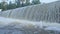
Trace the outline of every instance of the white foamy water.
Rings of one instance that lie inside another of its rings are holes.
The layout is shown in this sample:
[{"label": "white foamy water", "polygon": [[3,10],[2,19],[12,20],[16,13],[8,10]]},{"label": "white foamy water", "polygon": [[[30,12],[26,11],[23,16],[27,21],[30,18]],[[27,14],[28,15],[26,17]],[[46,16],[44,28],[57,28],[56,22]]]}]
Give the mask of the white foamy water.
[{"label": "white foamy water", "polygon": [[60,25],[59,23],[47,22],[44,21],[36,22],[25,20],[21,20],[8,18],[0,17],[0,25],[7,25],[14,22],[19,23],[27,24],[31,24],[36,25],[41,27],[46,26],[51,26],[56,27],[54,26],[59,27]]},{"label": "white foamy water", "polygon": [[[34,27],[37,28],[38,25],[41,27],[42,24],[40,22],[27,21],[27,20],[18,20],[18,19],[4,18],[4,17],[0,17],[0,28],[4,27],[4,28],[8,28],[8,27],[13,26],[13,27],[11,27],[11,29],[13,28],[21,28],[23,27],[28,29],[28,28],[34,28]],[[25,34],[23,31],[16,31],[16,30],[13,30],[11,31],[12,30],[0,29],[0,33],[3,34],[5,33],[5,34],[9,34],[9,31],[11,34]],[[14,26],[12,24],[15,24],[17,26]],[[8,25],[10,25],[8,26]],[[20,23],[21,23],[21,24]],[[16,24],[17,24],[17,25]],[[20,24],[20,25],[19,24]],[[41,24],[41,25],[40,25]],[[7,26],[7,27],[6,26]],[[23,32],[23,33],[22,32]],[[29,34],[30,34],[30,33]]]},{"label": "white foamy water", "polygon": [[38,26],[41,28],[42,28],[42,21],[40,22],[36,22],[25,20],[21,20],[8,18],[0,17],[0,27],[3,26],[3,27],[8,25],[8,24],[16,22],[14,23],[22,23],[23,25],[21,26],[26,25],[30,25],[28,24]]},{"label": "white foamy water", "polygon": [[[40,21],[40,22],[33,22],[33,21],[28,21],[28,20],[18,20],[18,19],[4,18],[4,17],[0,17],[0,29],[1,27],[6,27],[7,25],[8,27],[11,25],[12,26],[12,24],[17,24],[16,26],[13,27],[13,28],[22,28],[22,27],[31,28],[34,26],[36,29],[38,25],[40,28],[43,28],[43,26],[46,26],[45,30],[51,30],[53,29],[57,31],[60,31],[60,24],[59,23],[51,23],[51,22]],[[8,33],[10,30],[0,30],[1,31],[0,33],[3,34],[4,32],[6,33],[6,32]],[[12,34],[17,34],[18,32],[19,34],[25,34],[21,32],[21,31],[17,32],[17,31],[14,31]],[[17,23],[18,23],[18,24]],[[21,24],[20,24],[21,23]],[[20,25],[19,24],[20,24]],[[9,26],[8,25],[9,25]]]}]

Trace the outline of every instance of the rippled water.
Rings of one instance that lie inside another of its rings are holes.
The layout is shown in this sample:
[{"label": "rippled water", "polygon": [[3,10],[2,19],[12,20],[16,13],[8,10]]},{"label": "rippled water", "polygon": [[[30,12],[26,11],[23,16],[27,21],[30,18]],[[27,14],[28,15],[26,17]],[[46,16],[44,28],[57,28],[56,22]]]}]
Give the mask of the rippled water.
[{"label": "rippled water", "polygon": [[[0,17],[0,33],[3,34],[37,34],[39,32],[37,28],[37,26],[38,24],[37,25],[36,22],[34,22],[23,20],[12,19],[8,18]],[[40,22],[37,22],[38,23]],[[21,23],[21,24],[20,25],[20,23]],[[22,30],[22,31],[21,32],[21,30]],[[36,32],[36,30],[37,30],[37,31]],[[35,31],[35,32],[34,33],[34,31]]]},{"label": "rippled water", "polygon": [[24,32],[22,31],[12,30],[8,30],[0,29],[0,34],[24,34]]},{"label": "rippled water", "polygon": [[[40,34],[41,33],[41,34],[48,34],[51,33],[51,31],[49,33],[48,30],[52,30],[53,27],[54,30],[53,31],[58,31],[58,34],[60,32],[60,26],[59,26],[60,24],[55,23],[55,24],[54,23],[49,23],[50,22],[47,23],[42,21],[41,22],[32,22],[32,21],[27,21],[27,20],[17,20],[17,19],[4,18],[4,17],[0,17],[0,34]],[[45,30],[44,29],[40,29],[40,28],[43,28],[43,26],[46,26]],[[56,32],[53,32],[53,34]],[[53,25],[54,24],[54,25]],[[56,27],[56,28],[55,28]],[[59,27],[59,28],[58,27]]]}]

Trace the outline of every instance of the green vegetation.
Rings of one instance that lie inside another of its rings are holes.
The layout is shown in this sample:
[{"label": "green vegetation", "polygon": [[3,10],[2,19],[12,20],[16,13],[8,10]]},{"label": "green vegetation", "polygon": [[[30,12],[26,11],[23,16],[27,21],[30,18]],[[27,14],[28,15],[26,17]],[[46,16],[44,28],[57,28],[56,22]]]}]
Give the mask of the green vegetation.
[{"label": "green vegetation", "polygon": [[15,0],[15,3],[13,3],[10,1],[8,5],[8,3],[4,1],[0,3],[0,10],[1,8],[4,12],[4,10],[14,9],[20,7],[28,6],[31,5],[40,4],[40,0],[32,0],[30,3],[30,0]]},{"label": "green vegetation", "polygon": [[40,0],[33,0],[32,3],[35,4],[40,4]]}]

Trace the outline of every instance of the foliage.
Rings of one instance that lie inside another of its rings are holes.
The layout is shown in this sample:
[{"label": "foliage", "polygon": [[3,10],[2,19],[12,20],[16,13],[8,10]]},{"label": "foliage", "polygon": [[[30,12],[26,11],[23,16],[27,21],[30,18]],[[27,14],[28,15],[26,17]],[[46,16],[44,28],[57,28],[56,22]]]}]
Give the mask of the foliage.
[{"label": "foliage", "polygon": [[[40,4],[40,1],[38,0],[32,0],[32,3],[30,3],[30,0],[25,0],[27,1],[23,0],[24,1],[20,0],[15,0],[15,3],[12,3],[10,0],[9,4],[6,2],[1,2],[0,5],[0,9],[5,10],[14,9],[20,7],[28,6],[31,5]],[[24,4],[24,2],[25,2],[25,3]]]},{"label": "foliage", "polygon": [[32,3],[33,4],[40,4],[40,0],[33,0]]},{"label": "foliage", "polygon": [[16,4],[14,2],[12,5],[12,2],[9,2],[9,5],[7,5],[7,9],[12,9],[16,8]]},{"label": "foliage", "polygon": [[0,9],[6,10],[7,8],[7,3],[5,2],[1,2],[0,5]]}]

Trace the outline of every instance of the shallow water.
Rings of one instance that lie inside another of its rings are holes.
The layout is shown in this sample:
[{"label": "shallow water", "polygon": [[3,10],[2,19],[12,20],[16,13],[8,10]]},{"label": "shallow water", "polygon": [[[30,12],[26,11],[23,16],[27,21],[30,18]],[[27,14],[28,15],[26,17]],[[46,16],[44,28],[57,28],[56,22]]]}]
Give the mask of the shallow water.
[{"label": "shallow water", "polygon": [[0,29],[0,34],[24,34],[24,32],[23,31],[11,30]]},{"label": "shallow water", "polygon": [[[60,24],[56,23],[44,22],[45,21],[36,22],[24,20],[13,19],[9,18],[0,17],[0,33],[3,34],[38,34],[43,33],[44,34],[48,34],[48,32],[47,32],[49,29],[52,30],[51,28],[53,27],[57,27],[58,28],[52,28],[55,29],[56,31],[59,31],[60,30],[58,27],[60,27],[59,24],[60,26]],[[44,27],[42,26],[46,26],[45,30],[46,28],[46,31],[39,29],[42,28]],[[54,25],[53,26],[53,24],[54,24]],[[22,30],[22,31],[21,32],[21,30]],[[59,29],[59,30],[58,30],[58,29]]]}]

